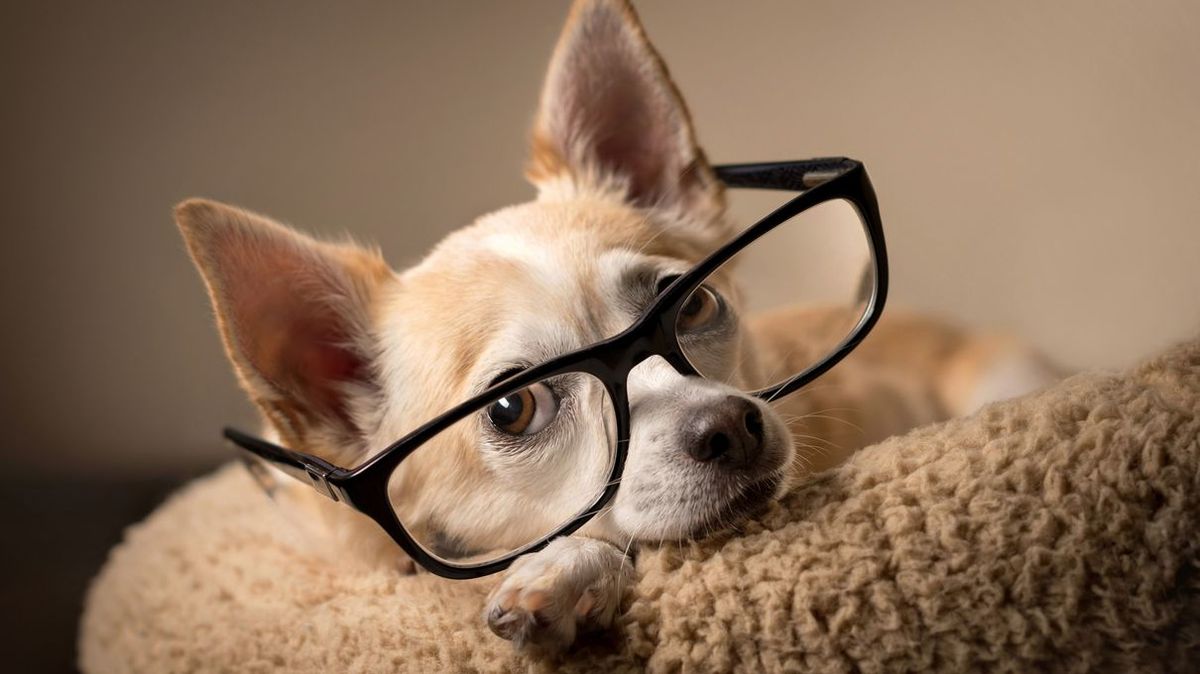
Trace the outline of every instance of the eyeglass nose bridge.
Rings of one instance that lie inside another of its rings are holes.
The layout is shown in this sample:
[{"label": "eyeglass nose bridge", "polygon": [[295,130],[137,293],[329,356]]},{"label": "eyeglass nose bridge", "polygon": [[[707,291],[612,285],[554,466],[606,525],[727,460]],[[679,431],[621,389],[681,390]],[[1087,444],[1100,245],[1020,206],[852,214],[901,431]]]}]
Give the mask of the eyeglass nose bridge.
[{"label": "eyeglass nose bridge", "polygon": [[691,365],[672,339],[667,321],[651,319],[631,327],[629,331],[612,339],[604,353],[598,354],[618,380],[625,382],[633,370],[650,358],[657,356],[661,357],[682,376],[699,376],[698,372]]}]

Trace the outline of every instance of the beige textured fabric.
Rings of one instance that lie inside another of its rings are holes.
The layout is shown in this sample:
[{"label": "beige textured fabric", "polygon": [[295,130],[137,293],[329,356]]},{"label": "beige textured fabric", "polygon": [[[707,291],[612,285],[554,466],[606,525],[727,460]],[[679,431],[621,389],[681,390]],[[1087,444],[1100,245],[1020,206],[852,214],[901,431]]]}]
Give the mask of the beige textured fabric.
[{"label": "beige textured fabric", "polygon": [[345,569],[289,541],[287,521],[234,465],[185,489],[127,535],[91,588],[82,624],[81,665],[86,672],[251,671],[518,671],[562,668],[568,671],[757,671],[872,672],[905,670],[1104,671],[1196,671],[1200,648],[1200,348],[1199,342],[1181,347],[1125,376],[1080,375],[1042,394],[987,408],[974,417],[922,429],[862,451],[843,467],[791,496],[734,537],[641,552],[637,598],[613,635],[595,638],[560,663],[525,662],[486,630],[479,616],[489,581],[451,582],[428,576]]}]

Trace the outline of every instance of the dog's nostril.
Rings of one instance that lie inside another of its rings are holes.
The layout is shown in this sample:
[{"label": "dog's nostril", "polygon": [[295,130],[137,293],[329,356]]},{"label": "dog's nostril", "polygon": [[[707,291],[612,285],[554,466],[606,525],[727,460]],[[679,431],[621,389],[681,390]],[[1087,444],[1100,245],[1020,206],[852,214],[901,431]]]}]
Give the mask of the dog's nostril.
[{"label": "dog's nostril", "polygon": [[744,427],[754,441],[761,443],[764,435],[763,418],[760,410],[755,406],[750,409],[745,415],[744,420]]},{"label": "dog's nostril", "polygon": [[736,396],[730,396],[708,410],[698,419],[700,432],[688,446],[687,451],[692,458],[701,462],[708,462],[720,459],[722,464],[734,468],[740,468],[754,463],[761,452],[764,434],[764,423],[762,413],[753,402]]},{"label": "dog's nostril", "polygon": [[731,445],[731,441],[728,435],[723,432],[718,431],[710,435],[706,444],[704,457],[699,460],[705,461],[720,457],[728,452]]}]

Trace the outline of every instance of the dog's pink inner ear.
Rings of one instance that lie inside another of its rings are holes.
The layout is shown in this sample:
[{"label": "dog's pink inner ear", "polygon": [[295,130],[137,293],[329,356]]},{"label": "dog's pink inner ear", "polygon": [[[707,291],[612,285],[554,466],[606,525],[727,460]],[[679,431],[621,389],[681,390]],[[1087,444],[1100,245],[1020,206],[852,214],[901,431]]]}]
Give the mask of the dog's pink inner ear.
[{"label": "dog's pink inner ear", "polygon": [[[315,268],[305,269],[303,261],[291,258],[285,250],[268,251],[234,262],[226,278],[225,291],[236,342],[254,372],[279,393],[298,405],[299,409],[320,417],[350,421],[343,390],[345,383],[360,381],[365,374],[365,359],[354,349],[348,312],[354,307],[336,307],[339,293],[335,287],[321,287],[331,282],[328,271],[319,269],[320,261],[308,261]],[[243,257],[234,252],[230,259]]]},{"label": "dog's pink inner ear", "polygon": [[696,144],[685,105],[627,3],[615,0],[587,0],[577,3],[552,59],[535,125],[529,175],[536,185],[567,175],[578,183],[613,175],[628,182],[628,198],[638,205],[673,205],[700,197],[719,197],[720,189]]},{"label": "dog's pink inner ear", "polygon": [[593,153],[598,164],[607,171],[629,178],[629,199],[640,204],[651,204],[665,196],[672,180],[684,178],[679,151],[679,130],[669,123],[673,115],[659,108],[661,101],[656,101],[643,90],[640,81],[612,82],[609,89],[592,108],[582,108],[573,113],[588,120],[586,127],[594,145]]},{"label": "dog's pink inner ear", "polygon": [[254,214],[212,202],[197,200],[180,205],[176,215],[189,247],[207,282],[229,354],[251,396],[275,422],[288,425],[296,435],[315,425],[332,423],[340,431],[354,431],[349,395],[370,385],[369,305],[377,287],[391,273],[377,254],[354,246],[321,243]]}]

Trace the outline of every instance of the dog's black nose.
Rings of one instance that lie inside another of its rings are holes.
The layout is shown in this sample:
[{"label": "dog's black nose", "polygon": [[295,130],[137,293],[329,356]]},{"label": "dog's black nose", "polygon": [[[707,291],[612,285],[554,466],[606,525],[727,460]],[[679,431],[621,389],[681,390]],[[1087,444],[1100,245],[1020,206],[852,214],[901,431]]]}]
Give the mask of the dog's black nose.
[{"label": "dog's black nose", "polygon": [[764,430],[762,413],[752,401],[736,396],[727,396],[724,400],[701,413],[693,427],[696,431],[688,444],[688,454],[694,459],[701,462],[720,460],[723,464],[733,468],[739,468],[751,465],[757,460],[762,449]]}]

